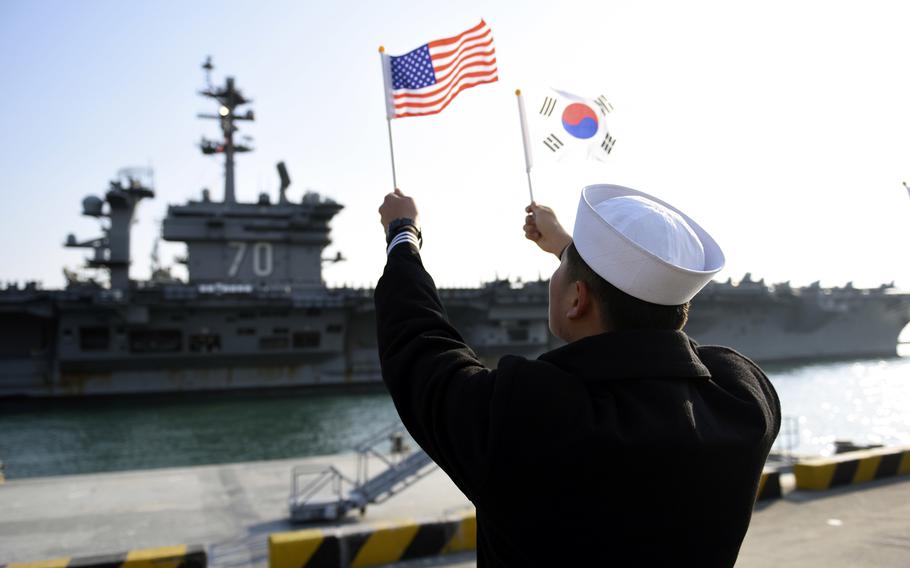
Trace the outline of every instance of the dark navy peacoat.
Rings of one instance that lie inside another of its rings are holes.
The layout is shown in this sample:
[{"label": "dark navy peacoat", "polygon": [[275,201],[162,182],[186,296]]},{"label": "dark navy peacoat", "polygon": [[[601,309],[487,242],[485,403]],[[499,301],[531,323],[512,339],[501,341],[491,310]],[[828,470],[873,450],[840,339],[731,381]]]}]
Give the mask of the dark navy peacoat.
[{"label": "dark navy peacoat", "polygon": [[733,566],[751,517],[762,468],[780,427],[780,406],[774,388],[760,368],[735,350],[716,346],[699,346],[681,331],[619,331],[584,338],[532,359],[504,356],[494,370],[485,367],[448,320],[433,280],[423,268],[417,248],[405,242],[393,249],[375,293],[379,353],[383,378],[402,420],[413,437],[477,507],[478,566]]}]

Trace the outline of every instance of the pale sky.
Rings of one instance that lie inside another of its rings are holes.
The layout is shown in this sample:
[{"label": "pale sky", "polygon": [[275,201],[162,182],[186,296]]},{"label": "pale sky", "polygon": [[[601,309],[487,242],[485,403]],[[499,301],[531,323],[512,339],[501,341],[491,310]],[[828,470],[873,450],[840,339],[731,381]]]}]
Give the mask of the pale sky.
[{"label": "pale sky", "polygon": [[[153,165],[158,197],[140,205],[133,233],[133,278],[148,277],[150,251],[167,206],[197,198],[205,186],[220,200],[223,189],[221,160],[202,156],[195,146],[201,135],[216,136],[217,125],[194,117],[216,107],[194,93],[204,84],[200,63],[212,54],[217,82],[231,74],[254,103],[257,121],[240,125],[257,150],[238,158],[238,198],[250,202],[263,190],[277,197],[276,161],[286,161],[293,183],[288,195],[296,201],[308,187],[346,205],[334,220],[329,256],[340,250],[348,260],[325,268],[328,284],[374,285],[384,265],[384,242],[376,211],[391,182],[378,45],[398,55],[431,40],[453,35],[485,19],[496,38],[500,82],[464,91],[439,115],[393,121],[400,188],[417,199],[424,231],[424,262],[440,285],[473,286],[496,277],[547,278],[557,263],[523,238],[521,227],[528,198],[514,89],[548,85],[586,96],[606,95],[616,108],[609,123],[617,142],[609,163],[579,162],[540,166],[533,171],[537,201],[552,206],[570,232],[581,186],[592,183],[618,183],[649,192],[679,207],[712,233],[726,253],[727,267],[717,278],[738,280],[746,271],[770,281],[872,286],[891,281],[910,289],[910,198],[900,182],[910,179],[910,75],[906,70],[910,4],[899,2],[460,2],[434,6],[424,2],[126,2],[1,0],[0,5],[0,192],[2,203],[0,281],[38,279],[47,287],[63,286],[62,266],[78,267],[87,252],[62,248],[67,232],[84,239],[101,234],[96,220],[79,216],[83,196],[102,193],[118,168]],[[161,249],[164,262],[183,253],[181,244],[166,244]]]}]

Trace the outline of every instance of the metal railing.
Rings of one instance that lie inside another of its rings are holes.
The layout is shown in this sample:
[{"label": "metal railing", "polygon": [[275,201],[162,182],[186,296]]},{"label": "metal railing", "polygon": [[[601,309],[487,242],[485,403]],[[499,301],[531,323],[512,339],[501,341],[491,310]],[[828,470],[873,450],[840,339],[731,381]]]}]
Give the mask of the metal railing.
[{"label": "metal railing", "polygon": [[[408,449],[404,442],[403,428],[401,424],[393,422],[375,433],[354,447],[357,454],[357,464],[356,477],[358,486],[364,484],[369,478],[369,462],[371,458],[376,458],[387,467],[393,468]],[[390,445],[387,455],[380,449],[387,441]]]},{"label": "metal railing", "polygon": [[430,473],[434,468],[424,468],[433,463],[429,456],[422,450],[418,450],[397,463],[390,466],[385,470],[357,487],[352,493],[367,502],[377,504],[385,501]]},{"label": "metal railing", "polygon": [[[364,513],[367,505],[382,503],[432,472],[435,465],[429,456],[419,447],[412,453],[406,441],[403,426],[399,423],[391,423],[354,447],[357,454],[355,479],[350,479],[333,466],[295,466],[292,471],[292,491],[289,503],[292,520],[300,522],[338,519],[354,508]],[[370,460],[379,460],[382,469],[370,478]]]},{"label": "metal railing", "polygon": [[772,447],[772,456],[768,459],[775,460],[785,466],[791,466],[797,459],[794,450],[799,447],[801,440],[801,431],[799,417],[793,416],[782,416],[781,429]]},{"label": "metal railing", "polygon": [[[342,495],[344,482],[353,486],[357,484],[348,478],[332,465],[322,466],[299,465],[294,467],[292,471],[293,482],[292,487],[293,494],[301,501],[307,501],[324,489],[327,485],[331,484],[330,489],[331,493],[339,497]],[[306,476],[316,476],[306,484],[302,486],[300,482],[301,478]]]}]

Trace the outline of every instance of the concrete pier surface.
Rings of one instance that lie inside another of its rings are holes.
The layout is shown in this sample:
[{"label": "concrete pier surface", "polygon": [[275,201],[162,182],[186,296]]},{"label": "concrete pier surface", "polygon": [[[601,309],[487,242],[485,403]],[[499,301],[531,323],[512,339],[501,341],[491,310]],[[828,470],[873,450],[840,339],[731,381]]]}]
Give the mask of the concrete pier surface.
[{"label": "concrete pier surface", "polygon": [[785,493],[785,498],[759,504],[742,547],[737,567],[748,568],[769,567],[831,568],[837,566],[888,568],[907,567],[910,563],[910,475],[848,486],[821,492],[798,491]]},{"label": "concrete pier surface", "polygon": [[[0,564],[53,558],[120,552],[132,549],[183,544],[205,544],[212,566],[267,566],[267,535],[300,527],[287,522],[291,467],[300,464],[331,464],[353,477],[356,456],[348,454],[323,457],[182,468],[14,480],[0,486]],[[910,546],[910,477],[896,478],[822,492],[791,492],[785,476],[785,498],[758,504],[736,566],[750,568],[771,566],[813,568],[837,566],[905,567]],[[369,507],[365,516],[353,515],[339,525],[353,526],[391,520],[437,518],[448,513],[470,510],[470,503],[440,470],[436,471],[384,504]],[[402,568],[441,566],[467,568],[477,564],[470,553],[396,564]]]},{"label": "concrete pier surface", "polygon": [[365,515],[351,514],[340,523],[300,526],[288,522],[292,466],[304,464],[331,464],[353,479],[356,466],[355,453],[320,457],[232,464],[12,480],[0,485],[0,565],[68,556],[86,556],[127,551],[131,549],[188,544],[206,545],[211,566],[266,566],[268,562],[267,538],[272,533],[316,526],[348,526],[394,520],[432,518],[473,509],[470,503],[442,471],[438,469],[383,504],[368,507]]}]

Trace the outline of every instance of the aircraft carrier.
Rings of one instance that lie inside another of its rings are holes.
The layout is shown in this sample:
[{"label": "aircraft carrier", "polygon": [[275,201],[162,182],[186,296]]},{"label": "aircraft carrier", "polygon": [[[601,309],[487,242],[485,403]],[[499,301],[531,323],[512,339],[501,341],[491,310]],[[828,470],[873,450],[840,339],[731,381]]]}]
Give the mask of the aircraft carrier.
[{"label": "aircraft carrier", "polygon": [[[224,195],[218,202],[204,189],[199,199],[169,206],[160,235],[167,241],[185,243],[188,281],[180,281],[159,265],[149,281],[130,280],[130,228],[138,203],[155,195],[146,172],[124,169],[102,197],[85,197],[82,214],[104,221],[101,236],[81,241],[70,234],[65,246],[91,250],[86,267],[105,270],[109,281],[99,282],[68,271],[65,290],[43,290],[35,283],[7,285],[0,293],[0,396],[71,397],[98,395],[331,386],[347,388],[380,383],[372,289],[328,288],[322,278],[322,263],[340,260],[321,256],[330,242],[330,221],[344,207],[327,197],[309,191],[296,203],[286,197],[291,180],[282,162],[278,164],[280,187],[276,199],[264,193],[253,204],[236,201],[233,161],[251,147],[235,140],[239,122],[255,120],[253,110],[231,77],[221,86],[208,85],[200,94],[218,103],[217,113],[199,116],[219,122],[222,138],[201,141],[202,153],[224,155]],[[887,284],[875,289],[792,287],[786,284],[767,285],[747,277],[738,283],[711,283],[694,300],[686,331],[700,343],[727,345],[760,362],[807,359],[896,356],[899,333],[910,320],[910,296]],[[547,280],[519,283],[498,280],[477,288],[439,290],[452,321],[483,360],[492,365],[506,352],[535,356],[560,344],[547,327]]]}]

